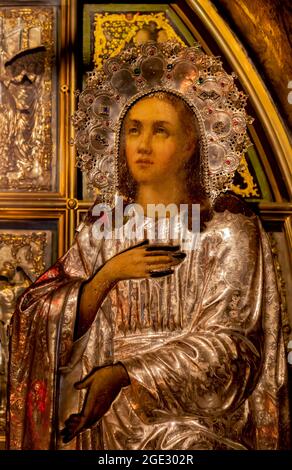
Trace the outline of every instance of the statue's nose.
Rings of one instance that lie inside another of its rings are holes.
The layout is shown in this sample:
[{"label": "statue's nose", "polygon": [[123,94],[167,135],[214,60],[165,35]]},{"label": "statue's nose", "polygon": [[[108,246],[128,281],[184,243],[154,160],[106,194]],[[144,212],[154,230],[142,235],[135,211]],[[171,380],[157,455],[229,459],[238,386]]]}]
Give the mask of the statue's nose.
[{"label": "statue's nose", "polygon": [[147,153],[151,153],[152,151],[152,136],[150,132],[142,132],[140,138],[138,148],[139,152]]}]

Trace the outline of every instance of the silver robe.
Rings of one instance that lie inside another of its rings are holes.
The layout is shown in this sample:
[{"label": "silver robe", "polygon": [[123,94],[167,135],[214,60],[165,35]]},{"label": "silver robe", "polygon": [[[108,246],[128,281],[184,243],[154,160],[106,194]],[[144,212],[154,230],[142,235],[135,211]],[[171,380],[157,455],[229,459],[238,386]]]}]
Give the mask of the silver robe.
[{"label": "silver robe", "polygon": [[[88,221],[80,227],[73,245],[68,252],[23,295],[13,319],[11,345],[9,431],[8,441],[11,449],[193,449],[282,449],[288,436],[287,379],[278,296],[272,258],[267,238],[258,219],[225,211],[214,216],[200,236],[193,235],[193,248],[170,277],[119,282],[104,300],[91,327],[85,335],[74,343],[73,336],[80,286],[110,258],[135,241],[96,240],[94,225]],[[81,410],[85,392],[75,390],[73,384],[91,371],[93,367],[119,361],[125,365],[132,383],[122,390],[108,411],[96,426],[84,432],[67,445],[62,444],[58,432],[69,415]]]}]

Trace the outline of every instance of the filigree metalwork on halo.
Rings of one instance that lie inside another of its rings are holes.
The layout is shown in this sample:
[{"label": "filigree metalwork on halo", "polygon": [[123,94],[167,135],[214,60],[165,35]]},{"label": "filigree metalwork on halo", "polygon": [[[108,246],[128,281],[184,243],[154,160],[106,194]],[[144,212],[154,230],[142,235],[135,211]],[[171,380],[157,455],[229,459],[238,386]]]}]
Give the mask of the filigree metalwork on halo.
[{"label": "filigree metalwork on halo", "polygon": [[246,129],[246,123],[252,121],[245,112],[246,96],[238,90],[234,82],[234,76],[225,73],[220,58],[204,54],[199,46],[184,47],[178,43],[169,41],[164,43],[147,43],[141,46],[126,49],[117,56],[106,61],[102,70],[94,70],[88,74],[87,85],[79,97],[78,109],[73,117],[73,123],[76,129],[76,137],[75,142],[78,150],[77,165],[87,174],[90,185],[99,189],[107,200],[112,200],[114,194],[118,189],[118,174],[119,134],[122,120],[127,110],[137,99],[152,93],[163,91],[177,95],[187,102],[193,110],[199,124],[201,141],[201,163],[204,186],[210,199],[214,200],[220,192],[229,189],[235,172],[245,152],[250,144]]},{"label": "filigree metalwork on halo", "polygon": [[47,191],[54,190],[55,183],[54,160],[52,125],[52,60],[54,52],[53,36],[54,32],[54,9],[50,8],[18,7],[20,8],[0,8],[0,123],[2,129],[0,139],[1,160],[0,165],[0,191]]}]

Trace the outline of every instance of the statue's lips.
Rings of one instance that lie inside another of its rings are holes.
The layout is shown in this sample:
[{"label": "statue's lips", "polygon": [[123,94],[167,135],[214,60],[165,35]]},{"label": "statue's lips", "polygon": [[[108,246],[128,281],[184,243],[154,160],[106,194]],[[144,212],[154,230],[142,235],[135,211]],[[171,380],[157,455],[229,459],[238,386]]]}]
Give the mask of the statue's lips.
[{"label": "statue's lips", "polygon": [[154,162],[148,159],[142,158],[138,158],[140,159],[137,159],[135,163],[138,164],[148,165],[152,165]]}]

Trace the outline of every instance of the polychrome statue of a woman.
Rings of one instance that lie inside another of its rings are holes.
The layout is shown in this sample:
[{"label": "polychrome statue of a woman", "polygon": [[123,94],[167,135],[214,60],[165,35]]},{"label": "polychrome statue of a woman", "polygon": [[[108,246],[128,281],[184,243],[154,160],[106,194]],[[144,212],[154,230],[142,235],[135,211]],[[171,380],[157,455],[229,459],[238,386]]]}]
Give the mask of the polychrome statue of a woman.
[{"label": "polychrome statue of a woman", "polygon": [[25,292],[13,317],[10,362],[9,449],[283,449],[288,433],[285,359],[277,287],[269,245],[259,220],[246,205],[228,192],[232,178],[249,143],[246,128],[245,97],[236,87],[233,77],[225,72],[218,58],[205,55],[198,47],[185,48],[173,43],[149,44],[126,50],[89,75],[86,87],[79,97],[79,107],[74,117],[79,164],[88,174],[89,182],[100,190],[100,195],[85,220],[78,228],[74,243],[67,253]]}]

